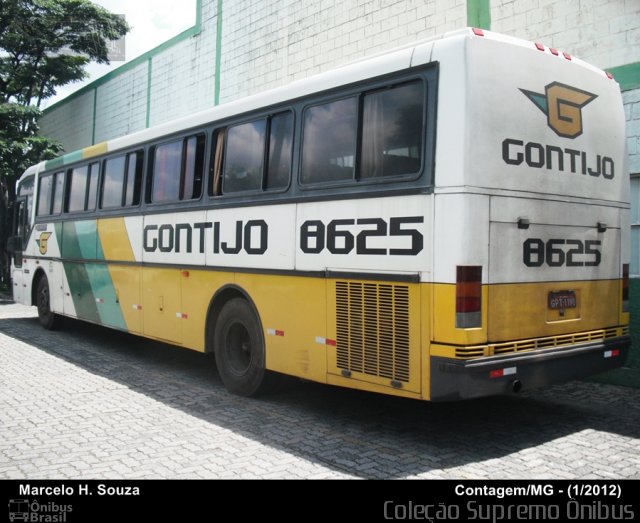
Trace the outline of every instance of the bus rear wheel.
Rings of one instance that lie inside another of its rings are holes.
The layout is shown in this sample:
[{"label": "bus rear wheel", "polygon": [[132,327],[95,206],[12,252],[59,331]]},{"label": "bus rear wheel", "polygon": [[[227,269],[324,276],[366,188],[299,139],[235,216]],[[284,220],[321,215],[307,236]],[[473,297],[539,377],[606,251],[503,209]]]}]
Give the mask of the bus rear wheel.
[{"label": "bus rear wheel", "polygon": [[38,281],[36,295],[36,304],[38,312],[38,317],[40,322],[43,327],[49,330],[54,330],[60,327],[62,318],[58,315],[52,312],[50,306],[50,293],[47,276],[43,274]]},{"label": "bus rear wheel", "polygon": [[260,322],[250,304],[244,298],[232,298],[222,309],[216,323],[214,338],[214,351],[217,369],[226,388],[231,392],[245,396],[254,396],[271,390],[274,382],[277,378],[265,368],[265,351],[263,334]]}]

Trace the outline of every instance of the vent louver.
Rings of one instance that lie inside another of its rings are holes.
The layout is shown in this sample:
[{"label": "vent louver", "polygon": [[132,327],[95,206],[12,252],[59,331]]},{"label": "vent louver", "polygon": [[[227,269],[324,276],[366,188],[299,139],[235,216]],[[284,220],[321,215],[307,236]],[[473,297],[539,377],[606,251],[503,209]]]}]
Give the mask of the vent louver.
[{"label": "vent louver", "polygon": [[403,382],[409,382],[409,287],[401,285],[349,282],[337,281],[336,286],[337,335],[336,344],[338,368],[353,372],[357,372]]}]

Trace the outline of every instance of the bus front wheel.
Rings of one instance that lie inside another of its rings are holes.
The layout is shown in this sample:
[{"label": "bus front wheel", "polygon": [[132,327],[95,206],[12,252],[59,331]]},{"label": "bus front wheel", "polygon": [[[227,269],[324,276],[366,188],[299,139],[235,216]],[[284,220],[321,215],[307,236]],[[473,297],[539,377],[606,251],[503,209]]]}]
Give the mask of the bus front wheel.
[{"label": "bus front wheel", "polygon": [[61,321],[61,317],[51,311],[50,304],[50,291],[47,277],[43,274],[38,281],[36,295],[36,303],[39,321],[43,327],[49,330],[56,330],[60,325]]},{"label": "bus front wheel", "polygon": [[253,396],[267,391],[275,378],[265,367],[265,351],[263,334],[259,319],[248,301],[242,298],[232,298],[222,309],[216,323],[214,338],[214,354],[219,374],[226,388],[231,392],[245,396]]}]

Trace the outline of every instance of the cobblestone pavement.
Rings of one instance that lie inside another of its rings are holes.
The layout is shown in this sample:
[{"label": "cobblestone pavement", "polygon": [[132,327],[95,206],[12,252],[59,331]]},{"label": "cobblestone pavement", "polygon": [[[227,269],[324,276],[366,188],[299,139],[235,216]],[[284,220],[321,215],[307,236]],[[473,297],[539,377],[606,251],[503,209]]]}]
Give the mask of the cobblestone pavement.
[{"label": "cobblestone pavement", "polygon": [[79,322],[68,321],[63,331],[47,332],[39,326],[34,309],[5,301],[0,301],[0,478],[464,478],[640,478],[640,390],[594,383],[576,382],[518,396],[445,404],[429,404],[292,380],[282,391],[263,399],[246,399],[228,394],[217,377],[211,357]]}]

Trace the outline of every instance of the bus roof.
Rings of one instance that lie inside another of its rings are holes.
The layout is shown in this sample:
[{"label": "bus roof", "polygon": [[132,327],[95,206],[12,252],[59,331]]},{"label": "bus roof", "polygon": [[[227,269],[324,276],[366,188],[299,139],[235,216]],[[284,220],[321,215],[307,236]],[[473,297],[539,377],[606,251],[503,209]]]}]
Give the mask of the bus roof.
[{"label": "bus roof", "polygon": [[[316,93],[322,92],[368,79],[426,64],[432,61],[433,51],[440,41],[446,40],[446,45],[464,45],[466,39],[480,37],[512,45],[533,48],[552,54],[559,54],[555,49],[545,47],[538,43],[479,29],[464,28],[421,40],[372,56],[366,57],[331,70],[275,88],[181,117],[126,135],[92,145],[37,164],[28,168],[19,180],[37,173],[63,167],[93,157],[127,148],[179,132],[259,109],[294,100]],[[607,73],[573,57],[568,57],[573,63],[590,69],[602,75]]]}]

